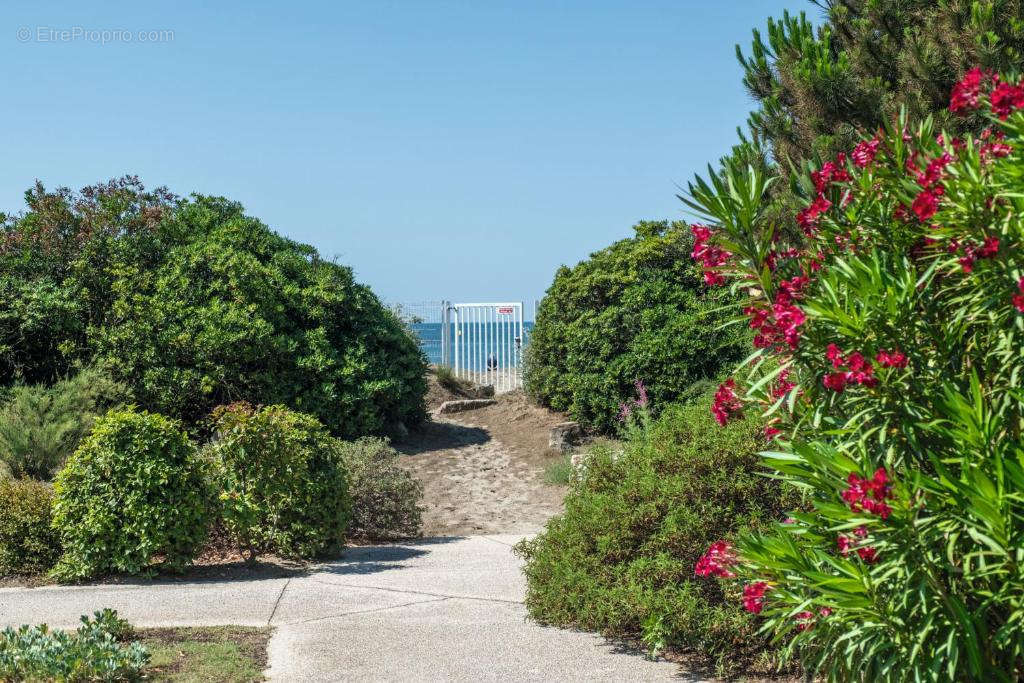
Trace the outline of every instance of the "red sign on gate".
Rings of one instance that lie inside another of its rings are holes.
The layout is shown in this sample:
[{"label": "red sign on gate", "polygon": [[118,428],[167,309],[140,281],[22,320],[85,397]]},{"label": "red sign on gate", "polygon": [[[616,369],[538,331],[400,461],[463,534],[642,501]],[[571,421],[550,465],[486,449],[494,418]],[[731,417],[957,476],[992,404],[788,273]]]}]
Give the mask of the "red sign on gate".
[{"label": "red sign on gate", "polygon": [[497,312],[504,315],[510,315],[514,313],[514,307],[508,306],[510,307],[498,307]]}]

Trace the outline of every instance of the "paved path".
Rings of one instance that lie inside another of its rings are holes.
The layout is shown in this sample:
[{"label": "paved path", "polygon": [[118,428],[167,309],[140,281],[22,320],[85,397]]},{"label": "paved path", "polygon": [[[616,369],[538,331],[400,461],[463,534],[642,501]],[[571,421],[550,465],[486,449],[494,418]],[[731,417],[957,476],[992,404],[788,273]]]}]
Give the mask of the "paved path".
[{"label": "paved path", "polygon": [[521,602],[525,588],[519,562],[510,549],[521,536],[493,535],[428,539],[407,544],[350,548],[341,560],[316,567],[313,571],[294,578],[233,581],[144,583],[89,586],[0,589],[0,626],[46,622],[55,627],[75,627],[79,616],[109,606],[138,626],[271,625],[276,628],[269,645],[270,679],[284,681],[539,681],[560,680],[641,681],[668,680],[679,677],[677,665],[649,660],[637,654],[622,652],[595,635],[538,626],[528,620]]}]

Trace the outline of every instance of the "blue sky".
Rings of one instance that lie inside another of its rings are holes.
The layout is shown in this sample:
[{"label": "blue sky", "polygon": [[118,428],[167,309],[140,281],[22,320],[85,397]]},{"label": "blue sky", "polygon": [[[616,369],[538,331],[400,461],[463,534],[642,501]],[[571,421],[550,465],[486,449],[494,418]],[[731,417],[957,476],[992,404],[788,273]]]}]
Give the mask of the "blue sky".
[{"label": "blue sky", "polygon": [[[7,98],[0,112],[6,161],[0,167],[0,210],[21,210],[23,192],[37,177],[48,186],[78,187],[130,172],[182,195],[194,191],[231,197],[279,232],[309,244],[353,267],[358,277],[389,301],[492,299],[533,301],[544,293],[556,269],[629,234],[638,219],[684,218],[676,189],[729,149],[752,104],[741,83],[733,45],[750,43],[750,30],[786,9],[816,11],[806,0],[658,1],[416,1],[293,2],[192,2],[5,3],[0,39]],[[138,32],[169,32],[143,43]]]}]

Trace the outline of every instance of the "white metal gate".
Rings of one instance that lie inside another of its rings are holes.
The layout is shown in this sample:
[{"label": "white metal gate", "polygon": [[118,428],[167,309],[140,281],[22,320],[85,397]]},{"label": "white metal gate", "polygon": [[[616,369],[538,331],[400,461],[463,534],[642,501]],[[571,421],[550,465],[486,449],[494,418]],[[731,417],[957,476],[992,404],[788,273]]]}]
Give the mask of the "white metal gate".
[{"label": "white metal gate", "polygon": [[481,385],[492,385],[497,393],[511,391],[522,387],[522,355],[525,333],[522,302],[504,303],[455,303],[445,307],[445,318],[442,328],[442,345],[444,358],[457,376]]}]

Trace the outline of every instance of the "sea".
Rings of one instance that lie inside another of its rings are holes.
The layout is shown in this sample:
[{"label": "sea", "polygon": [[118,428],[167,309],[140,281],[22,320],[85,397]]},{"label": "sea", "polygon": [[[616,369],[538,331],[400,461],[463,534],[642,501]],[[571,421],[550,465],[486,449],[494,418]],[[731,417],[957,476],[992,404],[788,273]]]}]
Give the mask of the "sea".
[{"label": "sea", "polygon": [[[513,352],[516,347],[515,334],[510,325],[501,323],[480,323],[471,325],[464,325],[464,337],[459,342],[460,366],[475,371],[485,371],[488,357],[493,355],[492,366],[496,363],[500,367],[509,367],[517,365],[521,360],[521,351],[518,355]],[[407,323],[419,340],[420,345],[431,364],[442,364],[442,350],[441,346],[443,323],[428,323]],[[518,346],[522,351],[528,343],[534,324],[531,320],[523,323],[523,338]],[[455,325],[452,323],[449,339],[455,339]],[[453,362],[450,357],[448,363]]]}]

